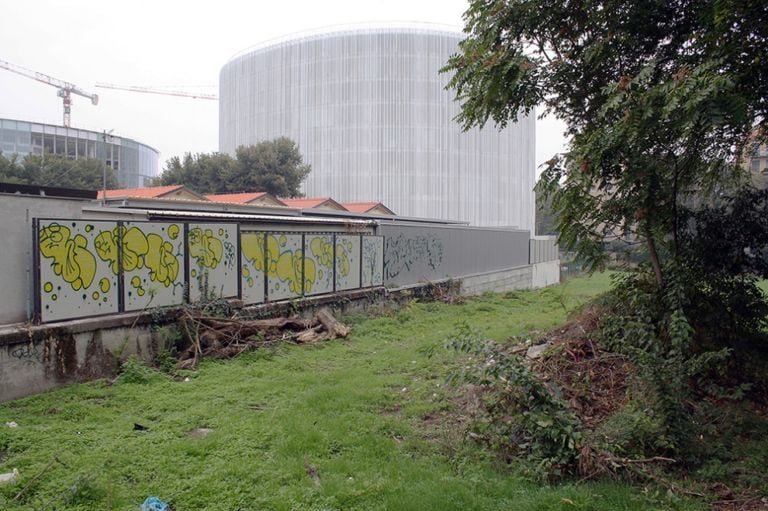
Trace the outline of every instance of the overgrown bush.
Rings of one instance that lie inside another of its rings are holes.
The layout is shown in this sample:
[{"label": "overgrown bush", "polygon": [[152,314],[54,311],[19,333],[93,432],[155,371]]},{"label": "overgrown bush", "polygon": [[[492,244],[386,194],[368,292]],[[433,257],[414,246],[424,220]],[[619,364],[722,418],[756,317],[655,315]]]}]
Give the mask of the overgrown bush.
[{"label": "overgrown bush", "polygon": [[135,384],[144,384],[148,383],[159,376],[159,373],[146,365],[145,363],[134,356],[130,356],[121,366],[120,373],[117,379],[118,383]]},{"label": "overgrown bush", "polygon": [[450,349],[471,355],[472,359],[457,372],[455,379],[476,384],[489,391],[484,396],[485,420],[475,423],[476,433],[494,448],[512,454],[521,454],[530,462],[531,474],[538,477],[558,477],[574,469],[582,438],[581,427],[576,416],[562,399],[535,374],[529,370],[520,357],[509,353],[498,343],[480,338],[466,323],[461,323],[456,334],[447,340],[446,345]]}]

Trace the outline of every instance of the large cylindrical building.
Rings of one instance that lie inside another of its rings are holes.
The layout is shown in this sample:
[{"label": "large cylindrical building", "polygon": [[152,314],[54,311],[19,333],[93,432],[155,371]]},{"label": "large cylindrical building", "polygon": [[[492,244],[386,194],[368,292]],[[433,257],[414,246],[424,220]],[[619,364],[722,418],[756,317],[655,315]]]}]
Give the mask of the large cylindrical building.
[{"label": "large cylindrical building", "polygon": [[307,196],[329,196],[341,202],[380,200],[399,215],[469,221],[478,226],[511,226],[532,230],[534,226],[534,169],[535,117],[527,116],[499,132],[494,126],[463,132],[454,119],[460,109],[452,91],[444,89],[449,77],[439,72],[462,39],[460,32],[405,26],[334,30],[288,38],[248,50],[230,60],[220,72],[220,151],[233,154],[237,147],[284,136],[294,139],[312,170],[303,188]]}]

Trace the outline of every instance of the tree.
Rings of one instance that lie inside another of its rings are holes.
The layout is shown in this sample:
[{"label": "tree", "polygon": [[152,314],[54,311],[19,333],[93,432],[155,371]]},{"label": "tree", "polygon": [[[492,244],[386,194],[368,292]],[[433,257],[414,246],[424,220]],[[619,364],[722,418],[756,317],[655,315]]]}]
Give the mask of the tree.
[{"label": "tree", "polygon": [[181,159],[174,157],[167,161],[165,169],[156,182],[163,185],[183,184],[200,193],[232,193],[248,191],[264,191],[280,197],[294,197],[301,196],[300,185],[310,172],[310,166],[304,163],[297,145],[290,139],[283,137],[270,141],[266,141],[250,146],[242,146],[237,149],[235,158],[225,154],[217,153],[192,155],[188,153]]},{"label": "tree", "polygon": [[539,187],[534,188],[535,193],[536,211],[536,227],[535,231],[536,235],[556,235],[554,215],[552,209],[552,201],[551,197],[544,198],[543,193]]},{"label": "tree", "polygon": [[545,197],[552,197],[562,246],[573,249],[595,269],[605,260],[602,245],[604,231],[636,230],[646,242],[658,285],[663,281],[664,252],[675,254],[681,207],[692,194],[708,193],[726,177],[734,175],[739,150],[751,128],[764,122],[768,108],[768,72],[763,64],[768,56],[768,9],[764,2],[713,0],[693,1],[609,1],[548,3],[537,0],[474,0],[465,15],[467,37],[444,70],[454,73],[450,82],[463,106],[459,120],[466,128],[492,121],[501,126],[539,105],[566,122],[571,148],[565,156],[551,159],[539,185]]},{"label": "tree", "polygon": [[[0,154],[0,179],[6,182],[34,185],[81,189],[94,190],[99,190],[103,188],[104,163],[96,159],[73,159],[59,155],[35,155],[29,154],[19,161],[17,155],[13,155],[9,160]],[[118,184],[115,172],[108,166],[106,170],[107,188],[116,188]]]},{"label": "tree", "polygon": [[220,153],[201,153],[193,155],[187,152],[182,159],[173,157],[167,161],[164,171],[154,182],[160,185],[169,185],[182,184],[200,193],[223,193],[229,191],[228,175],[230,177],[235,162],[229,155]]},{"label": "tree", "polygon": [[[545,200],[551,198],[561,247],[573,251],[594,270],[605,264],[605,239],[644,242],[646,263],[618,278],[600,325],[600,337],[605,345],[632,358],[656,398],[654,409],[675,447],[694,444],[693,436],[701,431],[692,402],[716,395],[742,395],[722,390],[744,380],[759,383],[752,388],[766,392],[765,382],[747,369],[766,358],[767,299],[756,285],[756,276],[768,276],[768,267],[754,262],[768,256],[767,194],[740,188],[744,177],[739,166],[751,136],[763,143],[768,135],[768,4],[758,0],[612,0],[549,2],[538,0],[472,0],[464,16],[466,38],[444,68],[463,108],[457,120],[466,128],[492,122],[502,127],[538,106],[565,122],[570,145],[568,152],[549,161],[537,187]],[[733,233],[733,222],[741,223]]]},{"label": "tree", "polygon": [[309,165],[303,163],[303,159],[295,142],[282,136],[272,141],[261,142],[255,145],[239,147],[236,152],[236,163],[229,181],[231,191],[255,190],[260,191],[265,191],[280,197],[301,197],[300,185],[308,175],[311,169]]}]

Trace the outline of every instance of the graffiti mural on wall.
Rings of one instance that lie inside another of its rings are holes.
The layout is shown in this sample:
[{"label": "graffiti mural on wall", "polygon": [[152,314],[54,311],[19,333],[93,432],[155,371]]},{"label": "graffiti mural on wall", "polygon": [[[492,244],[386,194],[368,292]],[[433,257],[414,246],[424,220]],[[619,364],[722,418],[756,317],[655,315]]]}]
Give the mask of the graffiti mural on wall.
[{"label": "graffiti mural on wall", "polygon": [[394,279],[404,272],[410,271],[414,264],[425,264],[432,270],[437,270],[441,265],[443,258],[443,244],[440,239],[432,235],[427,236],[419,235],[408,238],[401,233],[396,237],[386,239],[384,275],[386,279]]},{"label": "graffiti mural on wall", "polygon": [[352,235],[336,235],[336,269],[335,278],[337,291],[346,290],[360,287],[360,236]]},{"label": "graffiti mural on wall", "polygon": [[95,240],[101,232],[114,228],[115,222],[75,221],[51,221],[41,220],[38,227],[38,248],[40,260],[39,278],[40,306],[40,313],[42,321],[49,321],[110,313],[119,311],[117,276],[117,268],[113,269],[111,262],[102,258]]},{"label": "graffiti mural on wall", "polygon": [[190,302],[226,297],[234,297],[238,295],[238,227],[234,224],[189,224],[187,238],[187,246],[189,257],[189,294]]},{"label": "graffiti mural on wall", "polygon": [[378,286],[383,284],[383,256],[384,244],[383,237],[379,236],[362,236],[362,276],[361,287],[365,287]]},{"label": "graffiti mural on wall", "polygon": [[298,297],[302,295],[302,269],[303,255],[301,234],[277,234],[271,233],[266,235],[267,275],[267,297],[270,301]]},{"label": "graffiti mural on wall", "polygon": [[241,239],[242,262],[241,269],[241,282],[242,298],[245,304],[260,303],[265,300],[265,289],[264,284],[265,272],[264,233],[254,232],[241,232]]},{"label": "graffiti mural on wall", "polygon": [[382,284],[383,237],[324,233],[239,232],[237,224],[62,220],[37,220],[37,246],[38,260],[36,313],[45,322],[174,305],[221,297],[241,297],[245,303],[250,304],[328,293]]},{"label": "graffiti mural on wall", "polygon": [[119,236],[122,253],[123,287],[123,298],[126,311],[139,310],[149,307],[178,305],[183,302],[184,277],[183,272],[184,251],[183,234],[183,227],[178,224],[139,222],[127,222],[111,231],[104,231],[97,238],[97,251],[102,258],[111,262],[114,269],[117,265],[117,260],[113,257]]},{"label": "graffiti mural on wall", "polygon": [[305,269],[304,276],[305,294],[320,294],[333,292],[333,236],[329,234],[325,235],[315,234],[307,234],[305,237]]}]

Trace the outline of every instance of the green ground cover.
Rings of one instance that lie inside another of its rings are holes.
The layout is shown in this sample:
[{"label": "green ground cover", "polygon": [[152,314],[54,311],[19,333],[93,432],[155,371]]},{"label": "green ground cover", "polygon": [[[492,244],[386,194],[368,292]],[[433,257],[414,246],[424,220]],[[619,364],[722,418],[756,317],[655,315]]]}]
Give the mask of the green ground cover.
[{"label": "green ground cover", "polygon": [[[413,303],[393,312],[372,318],[359,314],[341,318],[355,329],[349,339],[315,346],[291,346],[248,354],[232,361],[207,361],[184,382],[131,364],[122,380],[111,386],[104,382],[74,385],[61,390],[0,405],[0,473],[19,468],[20,480],[0,488],[0,509],[134,510],[150,494],[172,502],[177,510],[338,509],[380,510],[612,510],[699,509],[698,503],[666,496],[662,492],[618,482],[546,485],[523,479],[510,467],[500,467],[491,454],[462,438],[461,432],[442,419],[455,407],[445,380],[458,355],[439,347],[463,320],[487,336],[500,341],[553,327],[565,320],[567,313],[608,287],[606,274],[543,290],[486,295],[463,304]],[[193,438],[189,433],[196,428],[213,429],[206,437]],[[60,460],[33,481],[55,455]],[[134,431],[134,423],[147,427],[147,431]],[[17,428],[3,426],[15,420]],[[12,499],[26,487],[19,500]]]}]

